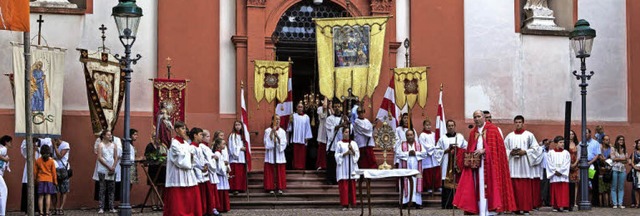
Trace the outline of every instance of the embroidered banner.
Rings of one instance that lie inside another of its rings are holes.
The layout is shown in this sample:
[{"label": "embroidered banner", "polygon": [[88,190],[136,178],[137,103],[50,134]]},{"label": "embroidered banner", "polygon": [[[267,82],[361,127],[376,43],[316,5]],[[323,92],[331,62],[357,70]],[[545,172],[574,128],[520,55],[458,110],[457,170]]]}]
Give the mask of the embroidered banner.
[{"label": "embroidered banner", "polygon": [[411,109],[417,100],[422,108],[425,107],[427,99],[427,67],[409,67],[407,68],[394,68],[395,86],[396,87],[395,92],[396,103],[398,107],[404,107],[406,103]]},{"label": "embroidered banner", "polygon": [[268,103],[272,102],[274,98],[283,103],[287,99],[288,93],[288,75],[290,71],[291,62],[287,61],[278,61],[256,60],[255,59],[254,64],[255,81],[254,79],[254,90],[256,101],[260,102],[264,98]]},{"label": "embroidered banner", "polygon": [[321,94],[328,98],[337,98],[341,100],[343,96],[345,97],[349,96],[348,89],[351,88],[354,95],[362,99],[366,96],[371,97],[378,84],[381,66],[381,62],[384,50],[384,42],[387,22],[389,17],[357,17],[355,18],[335,18],[313,19],[316,23],[316,35],[318,55],[319,84]]},{"label": "embroidered banner", "polygon": [[156,114],[156,118],[154,118],[154,124],[156,127],[156,134],[159,140],[169,147],[172,136],[173,125],[176,121],[180,121],[184,122],[185,116],[186,93],[187,81],[179,79],[166,79],[158,78],[153,80],[154,104],[153,110]]},{"label": "embroidered banner", "polygon": [[85,77],[89,108],[91,116],[91,122],[94,134],[99,135],[101,131],[106,129],[112,131],[117,121],[119,112],[122,105],[122,100],[124,96],[124,81],[122,78],[124,75],[119,62],[114,56],[108,53],[96,52],[90,52],[84,49],[78,49],[80,52],[80,60],[83,64]]},{"label": "embroidered banner", "polygon": [[[55,137],[60,136],[61,132],[62,118],[65,55],[66,49],[53,47],[39,46],[31,46],[31,58],[30,83],[26,84],[22,80],[14,82],[15,90],[14,98],[15,100],[15,130],[16,136],[24,136],[26,132],[25,127],[26,124],[25,119],[25,91],[30,91],[30,99],[32,116],[29,120],[32,124],[32,134],[35,136],[42,136]],[[12,42],[13,56],[13,63],[14,77],[23,78],[25,71],[24,48],[22,44]]]}]

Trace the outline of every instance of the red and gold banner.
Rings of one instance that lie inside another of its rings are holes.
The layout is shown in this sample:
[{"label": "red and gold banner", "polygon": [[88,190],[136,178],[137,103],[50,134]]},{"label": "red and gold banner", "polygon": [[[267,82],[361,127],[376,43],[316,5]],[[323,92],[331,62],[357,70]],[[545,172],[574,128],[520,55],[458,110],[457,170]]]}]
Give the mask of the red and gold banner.
[{"label": "red and gold banner", "polygon": [[154,119],[154,126],[156,129],[156,136],[157,140],[167,146],[170,146],[171,138],[172,138],[173,126],[176,121],[180,121],[184,122],[185,116],[185,104],[187,81],[178,79],[169,79],[157,78],[153,80],[153,86],[154,104],[153,110],[156,115]]},{"label": "red and gold banner", "polygon": [[[154,103],[154,107],[153,109],[154,113],[159,114],[163,108],[165,109],[169,119],[172,124],[178,121],[184,122],[185,116],[185,107],[186,101],[185,101],[187,82],[186,80],[178,79],[168,79],[158,78],[153,80]],[[154,125],[157,125],[158,118],[154,118]]]}]

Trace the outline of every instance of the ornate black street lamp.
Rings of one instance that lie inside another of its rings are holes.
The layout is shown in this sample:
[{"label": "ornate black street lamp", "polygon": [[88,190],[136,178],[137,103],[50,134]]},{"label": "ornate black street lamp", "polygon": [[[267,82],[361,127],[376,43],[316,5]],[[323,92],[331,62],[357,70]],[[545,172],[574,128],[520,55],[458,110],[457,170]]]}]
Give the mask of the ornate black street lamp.
[{"label": "ornate black street lamp", "polygon": [[578,85],[581,87],[582,107],[582,125],[581,132],[582,136],[581,143],[581,152],[579,165],[580,171],[580,188],[581,194],[579,204],[579,210],[591,210],[591,204],[588,198],[589,191],[588,182],[588,169],[589,165],[588,163],[587,152],[586,121],[586,96],[587,92],[586,88],[588,85],[585,81],[590,80],[594,73],[592,70],[589,74],[586,74],[586,65],[585,61],[588,56],[589,58],[592,48],[593,40],[596,36],[596,31],[590,27],[590,25],[585,19],[581,19],[576,22],[574,30],[570,33],[570,38],[576,57],[581,60],[581,72],[579,75],[577,71],[573,71],[573,75],[582,82]]},{"label": "ornate black street lamp", "polygon": [[131,58],[131,47],[135,41],[139,22],[142,15],[142,8],[138,7],[135,0],[119,0],[118,5],[112,8],[112,16],[114,17],[117,27],[120,41],[125,46],[125,56],[121,57],[118,55],[114,56],[119,60],[125,74],[124,78],[125,82],[125,102],[124,125],[124,138],[122,158],[121,162],[122,172],[121,170],[122,193],[119,216],[127,216],[131,215],[130,192],[130,174],[129,170],[134,162],[131,159],[130,118],[130,86],[132,69],[131,68],[131,63],[136,64],[141,57],[138,53],[134,59]]}]

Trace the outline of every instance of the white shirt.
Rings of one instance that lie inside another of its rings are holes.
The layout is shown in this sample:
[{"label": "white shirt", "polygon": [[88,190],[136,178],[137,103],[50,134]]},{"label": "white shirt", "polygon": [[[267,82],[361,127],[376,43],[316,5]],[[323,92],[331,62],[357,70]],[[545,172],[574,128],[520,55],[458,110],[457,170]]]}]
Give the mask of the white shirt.
[{"label": "white shirt", "polygon": [[[10,172],[9,166],[9,162],[4,161],[0,160],[0,176],[3,176],[5,170],[9,170]],[[8,152],[8,150],[5,146],[1,145],[0,146],[0,156],[5,157],[7,156]]]},{"label": "white shirt", "polygon": [[[510,174],[511,178],[533,178],[535,175],[534,170],[531,168],[534,164],[529,160],[528,156],[534,156],[535,153],[539,151],[539,146],[535,137],[531,132],[525,130],[522,134],[517,134],[514,132],[509,133],[504,140],[507,155],[509,164]],[[519,149],[526,151],[526,155],[521,156],[519,155],[511,155],[512,150]],[[530,157],[533,158],[539,158],[537,157]]]},{"label": "white shirt", "polygon": [[70,147],[69,143],[65,141],[61,141],[61,142],[57,149],[58,149],[59,152],[62,152],[64,150],[68,150],[66,154],[61,158],[57,158],[57,156],[54,151],[53,153],[53,157],[56,161],[57,165],[57,167],[65,167],[65,165],[67,169],[71,167],[71,166],[68,162],[68,160],[70,152]]},{"label": "white shirt", "polygon": [[[117,165],[116,164],[115,175],[115,179],[116,183],[121,181],[121,165],[120,165],[122,157],[123,148],[122,144],[121,139],[115,136],[112,137],[114,143],[117,148],[118,160],[119,161]],[[94,169],[94,173],[92,179],[96,181],[99,181],[98,175],[97,168],[99,165],[97,159],[96,162],[96,168]],[[99,137],[95,140],[94,147],[94,153],[97,154],[97,148],[101,141]]]},{"label": "white shirt", "polygon": [[302,115],[295,113],[291,115],[293,116],[292,122],[287,130],[290,131],[293,129],[293,133],[291,138],[291,142],[295,144],[302,144],[307,145],[307,139],[309,139],[313,138],[313,137],[310,124],[310,120],[309,116],[305,114]]},{"label": "white shirt", "polygon": [[449,146],[453,144],[457,144],[458,147],[462,149],[466,149],[468,144],[463,135],[459,133],[456,133],[455,136],[451,137],[445,136],[440,138],[436,145],[436,148],[438,152],[442,152],[441,164],[442,180],[446,180],[446,173],[448,169],[449,159],[449,154],[444,154],[444,151],[449,148]]},{"label": "white shirt", "polygon": [[[335,158],[337,166],[336,169],[336,178],[339,182],[339,180],[348,180],[350,176],[352,176],[359,169],[357,163],[359,159],[360,155],[359,150],[357,144],[353,141],[348,142],[339,141],[336,148],[335,153]],[[353,150],[355,154],[343,155],[349,148],[349,144]],[[349,171],[349,163],[351,163],[351,174]],[[357,178],[351,177],[352,180],[355,180]]]},{"label": "white shirt", "polygon": [[[569,152],[566,150],[562,150],[562,152],[557,152],[554,150],[549,150],[547,157],[547,176],[550,183],[561,182],[569,182],[569,178],[570,166],[571,160]],[[555,175],[556,171],[562,174],[559,176]]]},{"label": "white shirt", "polygon": [[285,151],[287,145],[287,141],[286,132],[282,128],[278,128],[275,135],[277,136],[272,139],[271,136],[272,128],[270,127],[265,130],[264,135],[264,142],[266,151],[265,152],[265,163],[274,164],[274,146],[276,150],[276,156],[275,154],[277,164],[285,164],[286,160],[284,151]]},{"label": "white shirt", "polygon": [[357,118],[352,125],[354,134],[354,140],[358,145],[359,148],[370,147],[374,147],[375,143],[373,137],[373,129],[374,129],[372,124],[368,119],[364,118],[363,119]]},{"label": "white shirt", "polygon": [[193,155],[196,154],[196,148],[185,141],[181,142],[174,138],[171,143],[167,156],[168,158],[167,162],[165,187],[189,187],[194,186],[198,184],[198,180],[194,171],[194,162]]}]

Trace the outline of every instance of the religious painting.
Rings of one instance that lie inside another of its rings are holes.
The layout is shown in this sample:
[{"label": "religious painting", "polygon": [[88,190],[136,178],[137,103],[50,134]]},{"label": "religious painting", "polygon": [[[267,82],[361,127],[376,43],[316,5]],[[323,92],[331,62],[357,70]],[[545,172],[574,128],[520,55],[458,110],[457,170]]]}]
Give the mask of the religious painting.
[{"label": "religious painting", "polygon": [[29,87],[31,96],[31,108],[32,112],[43,112],[45,109],[45,100],[50,98],[47,82],[46,84],[46,75],[44,71],[44,64],[42,59],[38,59],[32,66],[32,70],[30,76],[30,83]]},{"label": "religious painting", "polygon": [[93,84],[98,97],[99,102],[101,108],[106,109],[113,109],[113,101],[112,101],[114,81],[114,75],[110,73],[95,70],[93,76]]},{"label": "religious painting", "polygon": [[369,67],[370,36],[370,25],[352,25],[354,26],[344,25],[346,26],[333,27],[333,38],[335,67],[351,67],[358,66]]}]

